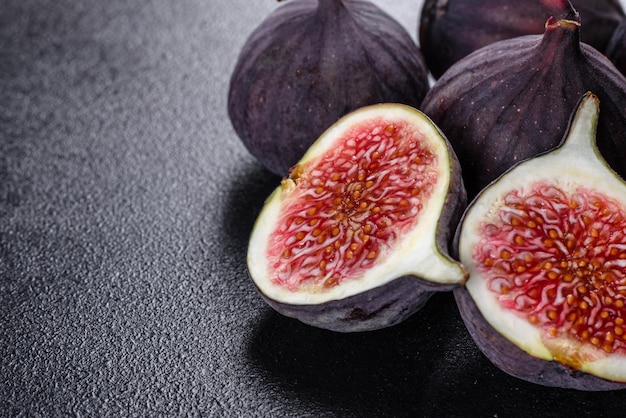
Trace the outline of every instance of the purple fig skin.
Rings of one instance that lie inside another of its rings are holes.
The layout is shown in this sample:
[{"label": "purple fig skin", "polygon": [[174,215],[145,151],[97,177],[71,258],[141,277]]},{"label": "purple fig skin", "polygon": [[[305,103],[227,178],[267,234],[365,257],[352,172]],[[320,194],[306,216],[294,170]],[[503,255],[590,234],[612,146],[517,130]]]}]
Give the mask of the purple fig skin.
[{"label": "purple fig skin", "polygon": [[548,361],[531,356],[516,346],[492,328],[479,311],[467,290],[463,287],[456,287],[453,292],[461,317],[470,335],[482,353],[497,367],[504,372],[514,377],[539,385],[585,391],[605,391],[626,389],[626,383],[614,382],[566,367],[555,361]]},{"label": "purple fig skin", "polygon": [[571,114],[583,94],[590,90],[600,98],[601,108],[598,130],[598,145],[603,156],[619,175],[626,178],[626,142],[623,137],[626,130],[626,79],[605,56],[592,47],[579,41],[579,28],[575,24],[577,17],[573,11],[570,17],[547,26],[544,35],[529,35],[493,43],[474,52],[452,66],[433,86],[420,107],[440,128],[448,138],[461,163],[466,188],[470,199],[497,177],[517,162],[530,158],[555,147],[560,143]]},{"label": "purple fig skin", "polygon": [[255,29],[243,47],[231,77],[228,98],[228,112],[234,129],[246,147],[268,170],[285,177],[290,169],[324,130],[346,113],[366,105],[384,102],[395,102],[417,107],[429,89],[428,72],[421,51],[404,28],[393,18],[371,3],[357,0],[319,0],[299,0],[291,0],[278,8]]},{"label": "purple fig skin", "polygon": [[606,55],[622,74],[626,76],[626,17],[615,30],[606,50]]},{"label": "purple fig skin", "polygon": [[[545,21],[554,13],[537,0],[425,0],[419,17],[418,36],[423,54],[429,69],[435,78],[439,78],[450,66],[477,49],[495,42],[519,36],[544,33]],[[577,0],[572,2],[575,9],[580,13],[585,30],[581,34],[582,41],[601,51],[605,50],[614,31],[625,15],[623,8],[618,0]]]}]

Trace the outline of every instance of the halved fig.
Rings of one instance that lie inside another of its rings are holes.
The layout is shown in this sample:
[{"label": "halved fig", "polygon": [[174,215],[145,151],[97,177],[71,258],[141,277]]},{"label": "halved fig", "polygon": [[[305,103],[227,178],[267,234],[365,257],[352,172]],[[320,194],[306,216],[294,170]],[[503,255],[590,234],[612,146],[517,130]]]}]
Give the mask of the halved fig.
[{"label": "halved fig", "polygon": [[247,260],[250,277],[268,304],[281,313],[311,325],[341,332],[374,330],[396,324],[417,311],[435,291],[450,290],[466,279],[466,270],[448,255],[451,236],[466,205],[466,196],[460,174],[458,162],[445,137],[423,113],[409,106],[398,104],[379,104],[361,108],[343,117],[319,137],[267,200],[258,218],[250,238]]},{"label": "halved fig", "polygon": [[471,275],[465,287],[454,291],[463,320],[480,349],[493,363],[509,374],[537,384],[584,390],[626,389],[626,235],[626,183],[608,166],[594,142],[599,110],[599,99],[589,92],[581,100],[562,144],[554,150],[516,165],[482,191],[467,209],[455,238],[459,258]]}]

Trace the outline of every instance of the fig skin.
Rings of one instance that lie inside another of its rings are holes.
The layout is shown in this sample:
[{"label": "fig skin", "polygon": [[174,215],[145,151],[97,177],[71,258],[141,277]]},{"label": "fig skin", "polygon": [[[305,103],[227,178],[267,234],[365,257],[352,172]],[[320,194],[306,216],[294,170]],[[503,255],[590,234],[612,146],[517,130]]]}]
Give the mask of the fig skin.
[{"label": "fig skin", "polygon": [[[433,206],[427,211],[437,210],[436,224],[423,230],[426,235],[433,234],[435,251],[429,249],[428,258],[436,260],[430,266],[430,274],[441,269],[437,264],[443,262],[451,267],[445,267],[446,274],[451,273],[460,277],[446,278],[440,282],[431,281],[414,274],[398,274],[393,270],[397,264],[407,264],[400,260],[390,268],[380,285],[364,289],[359,292],[342,296],[345,292],[340,293],[319,303],[288,303],[263,289],[270,287],[262,277],[263,268],[255,266],[265,251],[258,249],[257,243],[265,241],[265,232],[256,232],[268,223],[265,211],[270,213],[274,210],[271,206],[281,201],[283,188],[279,187],[269,196],[251,234],[248,256],[248,272],[251,280],[264,301],[282,315],[294,318],[308,325],[343,333],[372,331],[396,325],[421,309],[434,292],[451,291],[467,278],[465,268],[449,256],[452,236],[467,204],[467,198],[461,175],[459,163],[452,149],[440,130],[421,112],[414,108],[395,103],[370,105],[359,109],[345,116],[327,130],[309,149],[295,167],[306,164],[309,159],[313,159],[325,150],[336,147],[335,143],[324,142],[334,135],[333,130],[342,133],[358,131],[359,121],[345,125],[347,118],[354,121],[355,115],[382,115],[399,111],[414,113],[426,127],[421,128],[419,132],[430,132],[441,139],[446,155],[441,155],[447,168],[448,176],[445,196],[436,197],[436,202],[441,201],[441,206]],[[405,257],[421,259],[422,255],[411,252],[405,247],[395,249]],[[419,241],[428,242],[429,236],[421,236]],[[421,246],[418,251],[426,251]]]},{"label": "fig skin", "polygon": [[622,177],[626,176],[626,142],[622,134],[626,131],[626,79],[604,55],[579,40],[578,16],[573,9],[566,9],[558,19],[549,19],[544,35],[527,35],[493,43],[475,51],[452,66],[432,87],[420,107],[443,131],[451,143],[461,163],[466,188],[470,199],[497,177],[516,163],[544,152],[559,144],[571,114],[581,96],[587,91],[593,91],[600,99],[602,109],[598,129],[598,143],[600,150],[611,166]]},{"label": "fig skin", "polygon": [[606,55],[622,74],[626,76],[626,17],[615,30],[606,50]]},{"label": "fig skin", "polygon": [[[482,313],[467,288],[463,286],[452,290],[461,317],[471,337],[481,352],[499,369],[512,376],[539,385],[585,391],[606,391],[626,389],[626,382],[613,381],[571,368],[555,360],[546,360],[530,355],[501,334],[490,324]],[[468,220],[473,206],[480,204],[481,197],[501,181],[509,181],[516,168],[531,160],[531,158],[512,167],[481,192],[468,206],[460,221],[453,240],[452,255],[457,259],[462,259],[460,246],[464,225]],[[580,100],[573,113],[562,142],[556,147],[536,157],[547,156],[562,147],[573,127],[578,109],[582,109],[584,101],[589,110],[588,101],[595,101],[597,106],[598,97],[588,91]],[[580,151],[585,153],[584,160],[595,159],[601,162],[595,165],[592,176],[600,177],[596,170],[598,165],[603,166],[607,176],[615,176],[616,183],[621,183],[620,187],[624,188],[624,183],[608,166],[595,147],[589,150],[585,148]],[[534,179],[527,172],[537,173],[538,177],[544,175],[537,166],[532,170],[526,170],[515,182],[520,186],[531,183]],[[591,128],[578,124],[578,134],[587,130],[595,132],[597,120],[589,119]],[[556,169],[552,175],[561,179],[567,169],[562,167]],[[578,165],[571,168],[575,172],[577,166],[589,166],[582,161],[577,161]],[[470,267],[470,281],[474,278]],[[596,181],[602,181],[599,177]]]},{"label": "fig skin", "polygon": [[[491,43],[520,36],[543,33],[546,21],[554,12],[537,0],[425,0],[421,10],[418,25],[418,37],[425,60],[434,78],[439,78],[450,66],[471,53]],[[580,13],[585,30],[581,34],[581,41],[590,45],[604,53],[614,31],[625,15],[623,8],[618,0],[576,0],[572,2],[574,8]]]},{"label": "fig skin", "polygon": [[251,34],[242,49],[231,77],[228,96],[228,113],[235,131],[251,154],[269,170],[284,177],[316,138],[328,127],[346,113],[367,105],[386,102],[395,102],[417,107],[429,89],[428,72],[421,51],[404,28],[392,17],[370,2],[358,0],[291,0],[277,8]]}]

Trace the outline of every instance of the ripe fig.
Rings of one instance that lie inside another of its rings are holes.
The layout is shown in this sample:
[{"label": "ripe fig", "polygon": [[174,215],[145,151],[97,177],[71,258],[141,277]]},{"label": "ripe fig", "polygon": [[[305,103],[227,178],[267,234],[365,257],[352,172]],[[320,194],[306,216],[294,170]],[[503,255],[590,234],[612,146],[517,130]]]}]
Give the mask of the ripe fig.
[{"label": "ripe fig", "polygon": [[587,91],[592,91],[599,97],[603,107],[598,128],[598,143],[600,150],[611,166],[622,176],[626,176],[626,139],[623,134],[626,130],[626,79],[606,57],[591,47],[579,41],[580,22],[579,17],[566,0],[554,0],[553,4],[560,4],[563,8],[558,18],[549,18],[544,35],[528,35],[494,43],[480,49],[453,65],[432,87],[420,107],[447,136],[460,161],[468,196],[473,197],[483,188],[515,163],[551,149],[559,144],[570,116],[581,96]]},{"label": "ripe fig", "polygon": [[292,0],[278,8],[255,29],[244,45],[230,79],[228,98],[228,113],[234,129],[248,150],[267,168],[283,177],[322,132],[343,115],[362,106],[384,102],[397,102],[417,107],[429,89],[428,72],[420,50],[405,29],[397,21],[370,2],[357,0]]},{"label": "ripe fig", "polygon": [[419,310],[435,291],[449,291],[467,278],[465,269],[447,254],[451,236],[466,205],[466,198],[456,158],[444,136],[423,113],[409,106],[398,104],[377,104],[361,108],[344,116],[320,136],[266,201],[250,237],[247,260],[249,275],[266,302],[283,315],[296,318],[307,324],[340,332],[368,331],[394,325]]},{"label": "ripe fig", "polygon": [[606,55],[620,71],[622,74],[626,76],[626,19],[624,19],[614,31],[605,53]]},{"label": "ripe fig", "polygon": [[626,389],[626,206],[626,184],[608,165],[595,146],[595,129],[597,125],[599,105],[597,96],[587,93],[582,99],[562,144],[554,150],[516,165],[482,191],[467,209],[455,237],[459,258],[471,275],[465,287],[454,291],[462,317],[470,333],[482,351],[494,364],[513,376],[541,385],[588,390]]},{"label": "ripe fig", "polygon": [[[418,34],[423,54],[428,67],[435,78],[439,78],[451,65],[472,52],[482,47],[498,41],[525,35],[544,33],[544,24],[554,11],[550,7],[550,1],[524,0],[425,0],[419,17]],[[625,15],[619,0],[572,0],[572,4],[581,15],[585,30],[581,34],[582,41],[603,52],[616,28]]]}]

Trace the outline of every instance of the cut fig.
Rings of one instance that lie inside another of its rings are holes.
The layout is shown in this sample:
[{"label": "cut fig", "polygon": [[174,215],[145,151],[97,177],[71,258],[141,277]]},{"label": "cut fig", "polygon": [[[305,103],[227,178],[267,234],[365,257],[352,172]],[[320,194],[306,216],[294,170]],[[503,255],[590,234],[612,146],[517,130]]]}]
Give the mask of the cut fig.
[{"label": "cut fig", "polygon": [[588,93],[581,100],[562,145],[549,152],[516,165],[482,191],[467,209],[455,237],[459,258],[470,274],[465,286],[454,291],[463,320],[480,349],[494,364],[513,376],[538,384],[584,390],[626,389],[626,246],[626,184],[608,165],[594,144],[600,102],[595,95]]},{"label": "cut fig", "polygon": [[451,236],[466,205],[466,197],[457,160],[446,139],[432,122],[417,109],[402,104],[378,104],[361,108],[343,117],[320,136],[266,201],[250,237],[247,260],[250,277],[268,304],[284,315],[296,318],[307,324],[340,332],[368,331],[394,325],[417,311],[435,291],[450,290],[466,279],[466,270],[448,255]]},{"label": "cut fig", "polygon": [[290,0],[270,14],[252,33],[243,46],[231,76],[228,97],[228,113],[234,129],[250,153],[269,170],[284,177],[320,134],[343,115],[362,106],[386,102],[397,102],[416,107],[421,103],[429,87],[428,72],[420,50],[408,33],[395,19],[370,2],[358,0]]},{"label": "cut fig", "polygon": [[600,99],[602,108],[598,128],[598,146],[605,159],[622,177],[626,176],[626,100],[626,79],[607,58],[595,49],[579,41],[581,26],[580,18],[567,0],[552,0],[552,9],[560,13],[547,21],[544,34],[518,37],[493,43],[478,50],[453,65],[432,87],[420,107],[446,135],[460,161],[468,195],[471,199],[484,187],[517,162],[527,159],[553,148],[559,144],[570,117],[580,97],[588,91],[593,91]]}]

